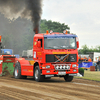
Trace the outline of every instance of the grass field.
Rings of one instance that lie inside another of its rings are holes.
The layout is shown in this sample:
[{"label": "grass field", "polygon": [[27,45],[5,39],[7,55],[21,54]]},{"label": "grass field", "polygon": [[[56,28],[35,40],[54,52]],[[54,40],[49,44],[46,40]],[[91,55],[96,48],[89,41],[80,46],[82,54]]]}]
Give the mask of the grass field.
[{"label": "grass field", "polygon": [[100,71],[96,71],[84,70],[84,76],[82,77],[75,77],[77,78],[88,79],[89,80],[100,81]]}]

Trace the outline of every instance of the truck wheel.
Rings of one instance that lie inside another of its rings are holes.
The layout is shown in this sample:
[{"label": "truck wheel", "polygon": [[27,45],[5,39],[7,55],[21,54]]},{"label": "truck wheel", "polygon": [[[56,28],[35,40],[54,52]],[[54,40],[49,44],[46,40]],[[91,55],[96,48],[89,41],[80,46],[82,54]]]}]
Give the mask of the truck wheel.
[{"label": "truck wheel", "polygon": [[43,81],[44,77],[43,74],[42,76],[39,68],[39,66],[36,66],[35,68],[34,75],[35,81],[39,82]]},{"label": "truck wheel", "polygon": [[67,73],[64,77],[65,81],[67,82],[71,82],[73,80],[73,76],[69,76]]},{"label": "truck wheel", "polygon": [[20,79],[21,77],[21,68],[19,63],[16,63],[15,66],[14,72],[14,76],[16,79]]},{"label": "truck wheel", "polygon": [[21,68],[20,63],[16,63],[15,66],[14,73],[14,77],[17,79],[22,79],[20,78],[25,79],[28,77],[26,76],[22,76],[21,73]]}]

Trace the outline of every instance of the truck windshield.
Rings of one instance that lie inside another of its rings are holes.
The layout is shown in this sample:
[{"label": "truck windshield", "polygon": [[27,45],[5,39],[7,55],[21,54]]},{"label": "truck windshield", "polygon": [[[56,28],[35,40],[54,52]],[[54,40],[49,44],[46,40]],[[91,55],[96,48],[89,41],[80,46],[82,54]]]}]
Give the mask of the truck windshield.
[{"label": "truck windshield", "polygon": [[70,37],[56,38],[50,38],[44,37],[44,49],[76,49],[76,38],[74,37]]}]

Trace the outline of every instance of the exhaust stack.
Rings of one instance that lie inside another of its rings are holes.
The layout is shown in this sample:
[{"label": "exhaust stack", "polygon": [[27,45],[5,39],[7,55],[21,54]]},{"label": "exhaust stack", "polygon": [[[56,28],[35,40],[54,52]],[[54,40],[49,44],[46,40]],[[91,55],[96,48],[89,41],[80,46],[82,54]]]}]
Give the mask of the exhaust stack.
[{"label": "exhaust stack", "polygon": [[39,32],[39,25],[38,25],[34,28],[33,32],[34,30],[35,34],[38,34]]}]

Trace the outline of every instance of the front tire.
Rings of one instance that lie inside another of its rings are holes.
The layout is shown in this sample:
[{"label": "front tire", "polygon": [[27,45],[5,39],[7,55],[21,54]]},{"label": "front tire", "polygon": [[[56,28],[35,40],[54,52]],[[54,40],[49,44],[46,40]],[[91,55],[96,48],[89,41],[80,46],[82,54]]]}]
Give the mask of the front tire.
[{"label": "front tire", "polygon": [[45,76],[41,75],[41,72],[39,66],[36,66],[35,68],[34,75],[35,81],[39,82],[43,81],[44,77]]},{"label": "front tire", "polygon": [[67,73],[64,77],[65,81],[67,82],[71,82],[73,80],[73,76],[69,76]]}]

